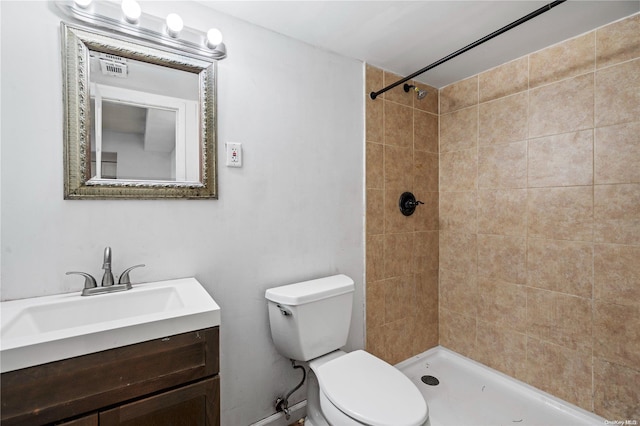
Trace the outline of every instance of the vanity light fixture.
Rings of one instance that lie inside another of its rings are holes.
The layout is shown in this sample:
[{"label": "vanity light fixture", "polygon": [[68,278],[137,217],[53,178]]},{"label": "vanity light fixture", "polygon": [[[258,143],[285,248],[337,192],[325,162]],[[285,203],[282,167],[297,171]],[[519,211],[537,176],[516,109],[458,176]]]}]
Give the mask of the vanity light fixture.
[{"label": "vanity light fixture", "polygon": [[131,24],[137,24],[141,15],[142,11],[140,6],[136,0],[122,0],[121,8],[125,18],[125,20]]},{"label": "vanity light fixture", "polygon": [[167,34],[173,38],[177,38],[182,30],[184,26],[182,18],[178,14],[174,13],[170,13],[166,18],[166,22]]},{"label": "vanity light fixture", "polygon": [[210,48],[214,49],[214,48],[222,43],[222,34],[219,30],[215,28],[212,28],[208,30],[207,35],[207,46]]},{"label": "vanity light fixture", "polygon": [[226,47],[222,41],[222,34],[218,29],[213,29],[206,32],[185,26],[180,16],[174,13],[170,14],[164,19],[142,12],[140,4],[135,0],[123,0],[121,4],[107,1],[77,0],[53,0],[65,16],[84,22],[91,26],[118,32],[189,53],[215,60],[227,58]]}]

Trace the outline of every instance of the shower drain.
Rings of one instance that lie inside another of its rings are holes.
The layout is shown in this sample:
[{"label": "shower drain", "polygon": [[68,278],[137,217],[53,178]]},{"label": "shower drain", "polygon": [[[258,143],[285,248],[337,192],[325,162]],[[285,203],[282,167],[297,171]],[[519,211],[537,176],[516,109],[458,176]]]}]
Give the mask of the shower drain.
[{"label": "shower drain", "polygon": [[430,375],[426,375],[421,377],[421,381],[426,384],[430,386],[435,386],[439,384],[439,380],[435,377]]}]

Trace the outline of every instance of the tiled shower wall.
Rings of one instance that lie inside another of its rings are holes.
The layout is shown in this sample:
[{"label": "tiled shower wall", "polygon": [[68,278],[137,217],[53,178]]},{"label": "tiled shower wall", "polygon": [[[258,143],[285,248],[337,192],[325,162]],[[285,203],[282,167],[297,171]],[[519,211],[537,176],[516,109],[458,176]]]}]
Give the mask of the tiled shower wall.
[{"label": "tiled shower wall", "polygon": [[440,96],[440,344],[610,419],[640,419],[640,233],[640,14],[627,19],[545,49],[441,89]]},{"label": "tiled shower wall", "polygon": [[[440,90],[439,179],[439,343],[608,419],[640,419],[640,265],[640,14],[521,58]],[[367,347],[382,355],[401,351],[388,345],[407,345],[426,326],[418,322],[395,326],[397,331],[409,333],[409,338],[378,340],[376,331],[382,321],[369,311],[387,300],[370,282],[371,264],[386,263],[385,253],[374,255],[376,247],[368,233],[367,262]],[[396,296],[406,308],[426,303],[418,293],[416,302]],[[367,189],[372,174],[367,142]],[[369,111],[372,102],[367,103],[367,123],[379,117]],[[367,223],[375,217],[368,200]]]},{"label": "tiled shower wall", "polygon": [[[418,101],[415,92],[405,93],[401,84],[375,100],[366,97],[366,164],[367,218],[366,222],[367,260],[366,264],[367,344],[368,350],[391,363],[396,363],[438,344],[438,90],[424,85],[430,94]],[[366,72],[367,94],[402,78],[368,66]],[[399,209],[399,198],[404,191],[410,191],[425,204],[418,207],[412,216],[404,217]]]}]

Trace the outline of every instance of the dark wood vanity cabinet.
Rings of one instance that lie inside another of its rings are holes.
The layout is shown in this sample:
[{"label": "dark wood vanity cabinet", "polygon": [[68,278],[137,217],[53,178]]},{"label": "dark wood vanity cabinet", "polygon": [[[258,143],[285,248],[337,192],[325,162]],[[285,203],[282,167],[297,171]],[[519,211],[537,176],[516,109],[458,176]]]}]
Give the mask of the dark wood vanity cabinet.
[{"label": "dark wood vanity cabinet", "polygon": [[115,425],[142,426],[220,426],[219,407],[220,394],[219,375],[219,327],[214,327],[127,346],[5,373],[1,377],[1,426],[20,425],[111,426]]}]

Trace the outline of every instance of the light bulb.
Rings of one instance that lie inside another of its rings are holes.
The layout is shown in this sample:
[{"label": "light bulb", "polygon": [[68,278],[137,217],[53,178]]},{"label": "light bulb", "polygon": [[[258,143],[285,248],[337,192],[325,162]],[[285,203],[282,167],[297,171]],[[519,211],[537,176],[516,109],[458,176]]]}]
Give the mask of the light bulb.
[{"label": "light bulb", "polygon": [[122,10],[124,14],[126,21],[132,24],[136,24],[141,16],[141,8],[136,0],[122,0]]},{"label": "light bulb", "polygon": [[75,0],[75,4],[79,7],[84,9],[88,7],[91,4],[92,0]]},{"label": "light bulb", "polygon": [[167,32],[170,36],[176,38],[184,26],[182,18],[178,14],[174,13],[170,13],[166,18],[166,22]]},{"label": "light bulb", "polygon": [[217,29],[213,28],[208,30],[207,35],[207,45],[208,47],[213,49],[214,48],[218,45],[222,43],[222,33]]}]

